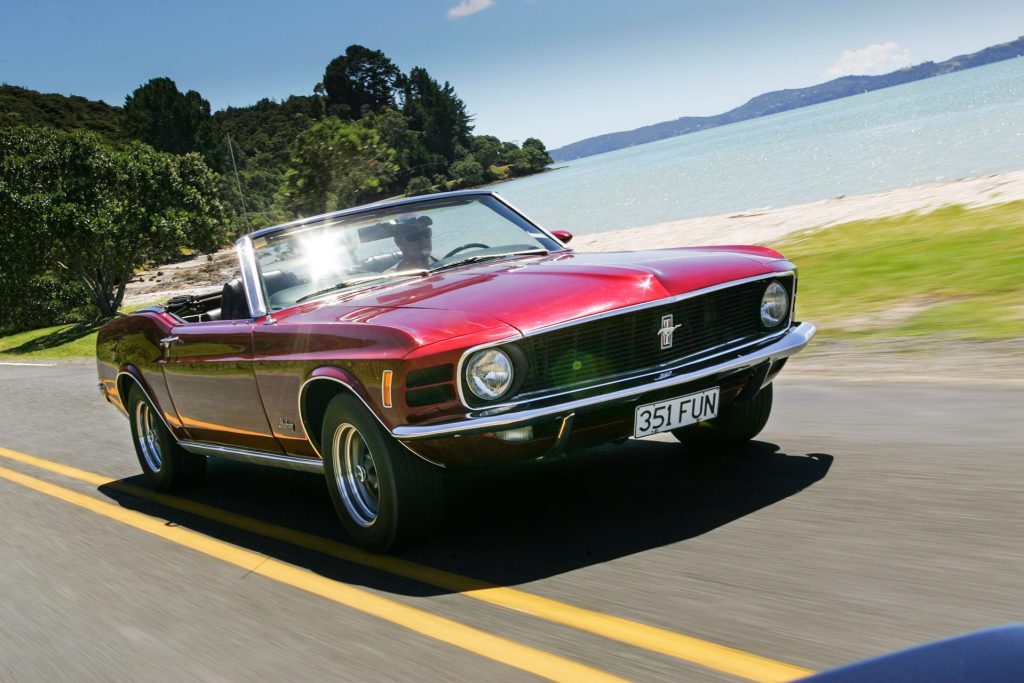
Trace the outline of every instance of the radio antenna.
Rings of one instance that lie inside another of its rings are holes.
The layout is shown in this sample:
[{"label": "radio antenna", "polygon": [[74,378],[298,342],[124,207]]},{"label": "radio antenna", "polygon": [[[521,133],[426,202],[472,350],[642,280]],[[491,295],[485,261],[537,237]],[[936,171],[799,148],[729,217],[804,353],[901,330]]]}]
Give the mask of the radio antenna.
[{"label": "radio antenna", "polygon": [[241,186],[231,139],[229,133],[227,133],[227,140],[236,182],[237,189],[240,197],[244,217],[246,222],[247,228],[251,230],[251,225],[248,217],[247,210]]}]

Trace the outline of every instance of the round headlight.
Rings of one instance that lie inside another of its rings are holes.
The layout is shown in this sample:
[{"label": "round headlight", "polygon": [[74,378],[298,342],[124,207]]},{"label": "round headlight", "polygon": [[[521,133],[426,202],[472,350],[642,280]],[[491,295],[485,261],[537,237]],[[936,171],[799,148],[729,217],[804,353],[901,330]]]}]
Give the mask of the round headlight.
[{"label": "round headlight", "polygon": [[498,399],[507,392],[512,385],[513,377],[513,364],[509,356],[501,350],[494,348],[479,351],[471,356],[465,366],[465,376],[466,382],[471,392],[480,399],[488,401]]},{"label": "round headlight", "polygon": [[787,318],[789,311],[789,297],[785,288],[778,282],[772,282],[766,289],[760,305],[760,318],[763,325],[769,328],[777,327]]}]

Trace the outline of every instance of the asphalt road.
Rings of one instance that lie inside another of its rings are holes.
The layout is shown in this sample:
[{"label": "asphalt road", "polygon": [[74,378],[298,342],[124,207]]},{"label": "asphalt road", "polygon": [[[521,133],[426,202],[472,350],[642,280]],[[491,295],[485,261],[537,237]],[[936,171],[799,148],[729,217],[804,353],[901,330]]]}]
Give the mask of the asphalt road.
[{"label": "asphalt road", "polygon": [[[320,478],[220,461],[211,464],[208,481],[187,498],[237,515],[234,525],[212,520],[210,509],[156,503],[124,484],[144,486],[129,439],[128,420],[97,397],[92,366],[0,367],[0,680],[11,681],[522,680],[541,675],[596,681],[598,672],[635,680],[736,680],[737,666],[756,679],[784,673],[787,665],[818,670],[930,640],[1024,618],[1024,384],[890,383],[785,378],[777,381],[775,414],[758,442],[735,459],[709,460],[687,456],[671,438],[632,441],[552,464],[451,476],[446,528],[434,542],[402,552],[403,565],[350,556]],[[267,537],[267,522],[335,542],[288,536]],[[502,588],[474,592],[469,576]],[[458,574],[440,581],[430,567]],[[60,472],[47,462],[79,468]],[[519,599],[522,610],[499,604]],[[79,469],[104,476],[90,481]],[[33,464],[17,454],[43,458]]]}]

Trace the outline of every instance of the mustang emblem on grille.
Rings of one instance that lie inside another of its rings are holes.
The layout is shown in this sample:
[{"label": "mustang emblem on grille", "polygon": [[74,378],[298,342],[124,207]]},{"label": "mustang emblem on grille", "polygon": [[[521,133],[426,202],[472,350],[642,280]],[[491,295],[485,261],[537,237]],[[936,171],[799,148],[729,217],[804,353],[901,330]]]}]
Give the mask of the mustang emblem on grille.
[{"label": "mustang emblem on grille", "polygon": [[660,349],[670,349],[673,344],[673,337],[675,330],[682,326],[681,324],[673,325],[673,318],[672,313],[661,317],[661,325],[658,331],[660,338]]}]

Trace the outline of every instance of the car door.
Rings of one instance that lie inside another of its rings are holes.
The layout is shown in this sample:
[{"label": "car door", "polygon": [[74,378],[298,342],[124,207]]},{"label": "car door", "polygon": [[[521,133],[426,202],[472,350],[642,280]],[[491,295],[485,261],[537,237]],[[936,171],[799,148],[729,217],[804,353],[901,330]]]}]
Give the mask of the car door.
[{"label": "car door", "polygon": [[178,324],[161,343],[164,374],[170,395],[183,425],[193,440],[276,453],[283,452],[270,428],[257,386],[253,362],[252,321],[247,319]]}]

